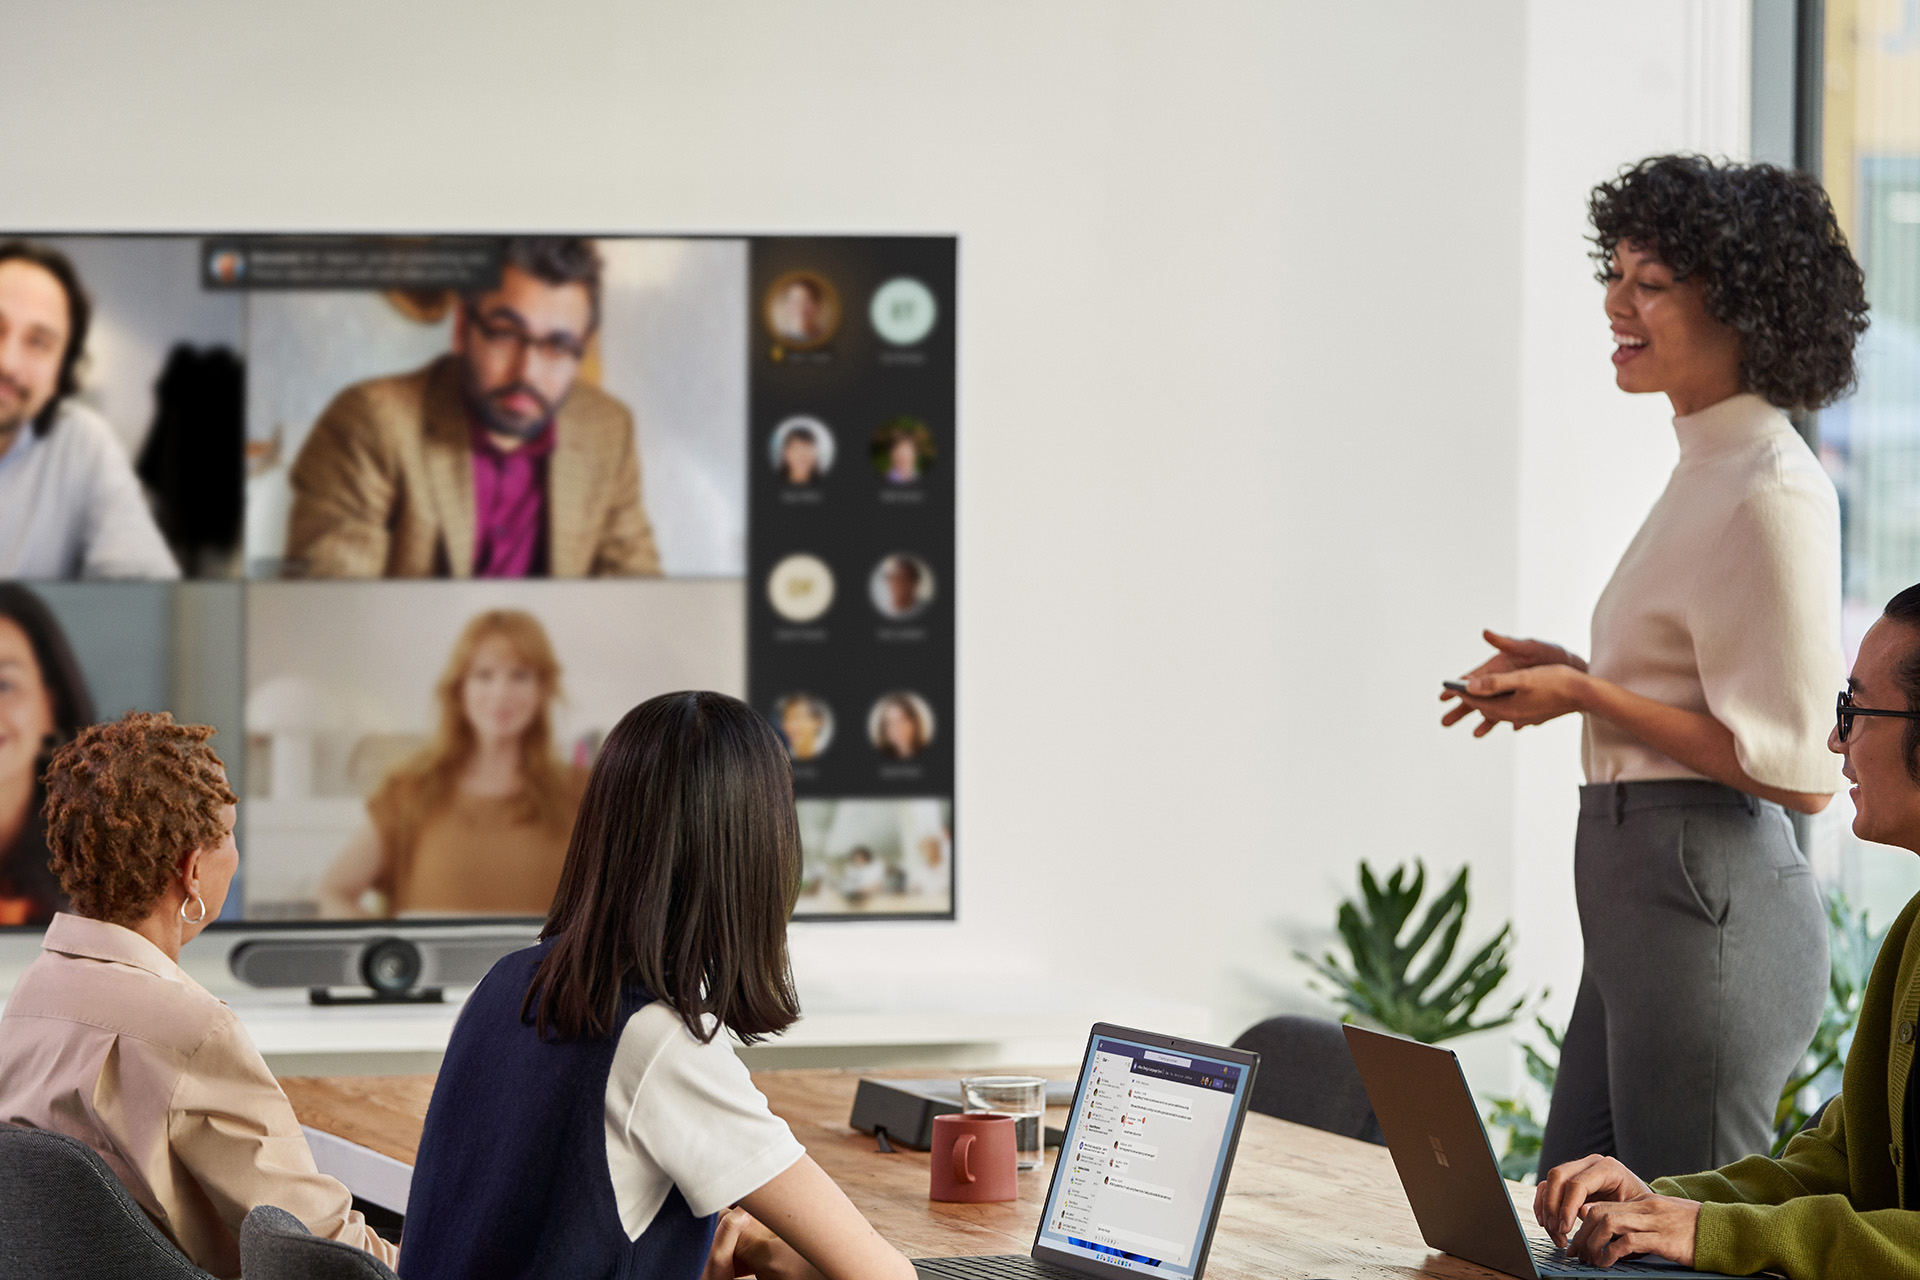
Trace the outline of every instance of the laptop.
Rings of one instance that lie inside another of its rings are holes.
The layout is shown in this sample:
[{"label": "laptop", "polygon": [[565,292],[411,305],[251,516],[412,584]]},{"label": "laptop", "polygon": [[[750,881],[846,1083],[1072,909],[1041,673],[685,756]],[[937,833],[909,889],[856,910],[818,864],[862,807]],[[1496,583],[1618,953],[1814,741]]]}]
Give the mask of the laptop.
[{"label": "laptop", "polygon": [[940,1280],[1020,1280],[1031,1277],[1111,1277],[1117,1270],[1144,1270],[1169,1280],[1197,1280],[1203,1273],[1259,1059],[1254,1053],[1100,1023],[1092,1029],[1034,1243],[1029,1255],[920,1258],[912,1261],[919,1275]]},{"label": "laptop", "polygon": [[1726,1273],[1697,1271],[1650,1255],[1629,1257],[1607,1269],[1587,1264],[1557,1248],[1545,1235],[1528,1235],[1516,1212],[1456,1055],[1449,1050],[1347,1025],[1345,1036],[1426,1244],[1484,1267],[1532,1280],[1580,1276],[1724,1277]]}]

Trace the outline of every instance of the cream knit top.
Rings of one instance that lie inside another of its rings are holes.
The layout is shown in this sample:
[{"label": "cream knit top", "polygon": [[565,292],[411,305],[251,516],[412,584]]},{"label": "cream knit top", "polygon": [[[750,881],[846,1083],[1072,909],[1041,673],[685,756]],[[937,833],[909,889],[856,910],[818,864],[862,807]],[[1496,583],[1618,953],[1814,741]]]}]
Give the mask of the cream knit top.
[{"label": "cream knit top", "polygon": [[[1840,786],[1839,761],[1825,746],[1844,673],[1840,642],[1840,527],[1837,495],[1825,472],[1782,414],[1756,395],[1742,394],[1673,421],[1681,453],[1673,473],[1600,597],[1592,619],[1590,672],[1667,705],[1709,712],[1732,732],[1741,768],[1762,784],[1794,791],[1829,794]],[[1588,783],[1701,777],[1603,719],[1586,715],[1582,763]]]}]

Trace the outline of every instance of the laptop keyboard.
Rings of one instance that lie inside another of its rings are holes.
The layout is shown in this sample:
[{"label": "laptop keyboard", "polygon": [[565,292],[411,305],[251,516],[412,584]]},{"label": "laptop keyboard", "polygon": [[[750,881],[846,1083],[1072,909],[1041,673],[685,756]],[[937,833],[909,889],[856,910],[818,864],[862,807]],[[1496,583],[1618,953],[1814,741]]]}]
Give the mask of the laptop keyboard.
[{"label": "laptop keyboard", "polygon": [[1670,1278],[1692,1274],[1663,1259],[1647,1262],[1625,1259],[1606,1268],[1586,1263],[1562,1250],[1548,1241],[1529,1237],[1527,1242],[1537,1268],[1542,1274],[1551,1276],[1570,1275],[1618,1276],[1655,1275]]},{"label": "laptop keyboard", "polygon": [[913,1259],[912,1263],[919,1275],[948,1280],[1086,1280],[1079,1273],[1023,1255],[969,1256]]}]

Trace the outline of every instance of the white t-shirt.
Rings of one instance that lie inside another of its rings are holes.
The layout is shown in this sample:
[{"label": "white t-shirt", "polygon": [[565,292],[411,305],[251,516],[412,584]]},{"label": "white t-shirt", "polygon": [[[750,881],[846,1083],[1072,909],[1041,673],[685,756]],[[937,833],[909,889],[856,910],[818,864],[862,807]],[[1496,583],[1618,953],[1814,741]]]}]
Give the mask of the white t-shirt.
[{"label": "white t-shirt", "polygon": [[[1680,460],[1596,605],[1592,619],[1590,673],[1668,705],[1710,713],[1732,732],[1739,763],[1748,775],[1767,786],[1810,793],[1831,793],[1841,785],[1838,758],[1825,749],[1836,695],[1845,678],[1840,639],[1840,530],[1838,501],[1832,482],[1784,417],[1757,395],[1741,394],[1674,421]],[[1602,718],[1586,716],[1582,761],[1588,783],[1700,777]]]},{"label": "white t-shirt", "polygon": [[655,1217],[671,1188],[677,1186],[694,1215],[704,1216],[724,1210],[789,1168],[806,1153],[785,1122],[773,1114],[723,1033],[704,1044],[694,1038],[668,1003],[657,1000],[636,1012],[623,1028],[609,1075],[604,1109],[608,1163],[622,1226],[630,1239],[638,1239]]},{"label": "white t-shirt", "polygon": [[178,579],[180,572],[157,527],[126,454],[104,418],[70,400],[63,402],[46,437],[39,436],[31,424],[22,424],[0,461],[0,578],[29,580],[91,578]]}]

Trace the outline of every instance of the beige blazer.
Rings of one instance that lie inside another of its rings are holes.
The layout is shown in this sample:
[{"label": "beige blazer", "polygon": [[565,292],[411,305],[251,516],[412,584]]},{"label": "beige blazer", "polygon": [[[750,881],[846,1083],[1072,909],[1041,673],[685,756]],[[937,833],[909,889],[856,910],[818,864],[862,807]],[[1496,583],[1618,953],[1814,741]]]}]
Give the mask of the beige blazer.
[{"label": "beige blazer", "polygon": [[[412,373],[364,381],[341,392],[316,422],[291,470],[292,505],[286,554],[288,575],[322,577],[469,577],[472,572],[476,522],[469,423],[458,358],[449,354]],[[643,504],[633,417],[623,404],[594,386],[577,381],[556,411],[556,445],[546,464],[549,576],[658,575],[661,567]]]},{"label": "beige blazer", "polygon": [[156,1224],[199,1266],[220,1277],[240,1276],[237,1231],[250,1208],[271,1203],[298,1217],[313,1233],[366,1249],[392,1267],[399,1251],[368,1227],[342,1183],[319,1173],[290,1104],[234,1014],[139,933],[105,922],[60,912],[47,929],[41,955],[23,972],[0,1018],[0,1121],[65,1133],[97,1151]]}]

